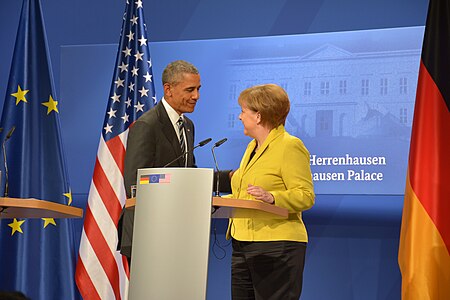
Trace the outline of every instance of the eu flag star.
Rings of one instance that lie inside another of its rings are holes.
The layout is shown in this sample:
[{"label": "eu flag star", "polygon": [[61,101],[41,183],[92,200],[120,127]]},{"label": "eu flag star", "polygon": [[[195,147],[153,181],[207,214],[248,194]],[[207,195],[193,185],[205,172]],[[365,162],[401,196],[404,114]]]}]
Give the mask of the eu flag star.
[{"label": "eu flag star", "polygon": [[42,219],[44,222],[44,228],[45,228],[50,224],[54,225],[55,226],[56,226],[56,222],[55,222],[54,218],[42,218]]},{"label": "eu flag star", "polygon": [[48,102],[44,102],[41,104],[47,107],[47,115],[50,114],[51,111],[57,111],[55,112],[59,113],[57,106],[58,105],[58,101],[56,101],[52,98],[51,94],[49,97],[49,101]]},{"label": "eu flag star", "polygon": [[25,221],[26,220],[19,221],[18,222],[16,218],[14,218],[13,223],[8,224],[8,226],[12,228],[12,230],[11,237],[17,231],[23,234],[23,232],[21,228],[21,226]]},{"label": "eu flag star", "polygon": [[71,190],[69,187],[69,191],[68,193],[64,193],[63,195],[68,198],[68,205],[71,205],[72,201],[72,197]]},{"label": "eu flag star", "polygon": [[16,98],[16,107],[20,101],[27,102],[27,98],[26,100],[25,95],[30,91],[28,90],[22,90],[20,86],[21,85],[18,85],[18,89],[16,93],[14,93],[10,94]]}]

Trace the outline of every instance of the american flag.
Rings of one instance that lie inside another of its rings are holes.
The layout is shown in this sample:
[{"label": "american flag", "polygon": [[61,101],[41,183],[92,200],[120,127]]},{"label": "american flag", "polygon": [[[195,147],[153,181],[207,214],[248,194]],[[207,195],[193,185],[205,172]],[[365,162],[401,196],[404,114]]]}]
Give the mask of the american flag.
[{"label": "american flag", "polygon": [[156,99],[152,74],[152,67],[144,18],[143,5],[141,0],[127,2],[123,22],[115,69],[101,136],[89,194],[80,246],[75,278],[80,292],[84,299],[127,299],[129,278],[129,269],[126,259],[116,250],[118,241],[117,226],[120,214],[126,198],[123,176],[128,131],[133,122],[145,112],[155,105]]}]

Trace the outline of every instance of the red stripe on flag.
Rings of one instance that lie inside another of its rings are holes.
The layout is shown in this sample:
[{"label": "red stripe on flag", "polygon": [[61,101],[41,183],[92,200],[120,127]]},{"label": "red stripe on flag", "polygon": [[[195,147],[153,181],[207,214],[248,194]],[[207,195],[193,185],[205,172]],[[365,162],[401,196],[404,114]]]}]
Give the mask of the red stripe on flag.
[{"label": "red stripe on flag", "polygon": [[124,170],[124,162],[126,150],[119,136],[117,136],[106,142],[107,146],[122,175],[123,178]]},{"label": "red stripe on flag", "polygon": [[450,201],[448,201],[450,193],[450,175],[449,171],[450,165],[450,114],[439,90],[425,66],[421,62],[415,108],[413,129],[412,131],[409,164],[410,180],[412,188],[420,201],[440,232],[448,250],[450,253],[450,220],[447,213],[450,212]]},{"label": "red stripe on flag", "polygon": [[108,278],[115,295],[116,299],[121,299],[119,277],[118,272],[118,268],[116,263],[115,258],[110,249],[91,211],[89,205],[86,209],[86,218],[88,223],[84,227],[85,232],[88,239],[91,244],[94,251]]},{"label": "red stripe on flag", "polygon": [[126,257],[122,255],[122,261],[124,268],[125,273],[129,281],[130,277],[130,273],[127,259]]},{"label": "red stripe on flag", "polygon": [[[79,255],[76,268],[75,279],[81,295],[84,299],[95,300],[101,300],[101,298],[94,286],[90,277],[87,272],[81,259]],[[84,287],[82,288],[79,287]]]},{"label": "red stripe on flag", "polygon": [[94,169],[93,182],[108,212],[116,227],[117,228],[118,221],[122,210],[122,207],[119,200],[112,187],[102,167],[99,162],[97,157],[95,168]]},{"label": "red stripe on flag", "polygon": [[[114,244],[106,244],[105,238],[117,240],[117,228],[120,214],[126,199],[124,183],[124,161],[126,149],[128,125],[132,124],[154,105],[155,93],[153,81],[135,80],[133,76],[139,77],[152,74],[150,51],[148,44],[142,45],[131,43],[132,52],[139,52],[144,56],[139,59],[128,58],[125,50],[128,40],[125,35],[121,35],[115,69],[109,97],[112,101],[108,101],[107,112],[104,119],[102,136],[100,142],[91,185],[91,190],[88,203],[88,209],[95,213],[96,220],[90,211],[86,218],[83,231],[90,233],[82,236],[83,239],[88,239],[89,243],[81,243],[80,256],[85,259],[84,264],[87,271],[82,275],[89,277],[96,287],[104,284],[103,272],[107,273],[110,281],[115,283],[119,282],[123,298],[127,298],[125,294],[128,289],[129,277],[128,263],[124,257],[120,260]],[[143,37],[147,35],[145,27],[142,2],[127,1],[124,15],[126,19],[123,23],[122,32],[130,32]],[[136,66],[139,74],[129,71],[124,74],[119,64],[127,61]],[[102,299],[111,298],[109,289],[99,289],[98,293]],[[149,92],[148,97],[142,97],[136,92],[143,89]],[[98,212],[94,209],[100,206],[106,207],[107,213]],[[115,295],[119,300],[118,289],[115,285],[114,289]],[[94,246],[95,255],[91,253],[90,245]],[[121,79],[122,85],[117,84],[116,78]],[[116,112],[124,117],[114,116]],[[135,24],[135,16],[138,20],[138,24]],[[108,256],[105,263],[104,255]],[[110,256],[115,257],[114,263]],[[101,261],[102,267],[96,262]],[[84,286],[79,286],[80,291]],[[115,276],[114,282],[111,277]],[[96,240],[97,236],[100,241]],[[103,268],[99,270],[95,268]]]}]

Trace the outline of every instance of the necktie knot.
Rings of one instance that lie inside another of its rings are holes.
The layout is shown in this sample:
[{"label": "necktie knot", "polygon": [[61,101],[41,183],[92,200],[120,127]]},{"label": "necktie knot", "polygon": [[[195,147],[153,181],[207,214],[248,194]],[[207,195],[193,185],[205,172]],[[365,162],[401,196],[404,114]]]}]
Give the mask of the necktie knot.
[{"label": "necktie knot", "polygon": [[177,127],[178,125],[179,130],[182,130],[184,126],[184,121],[182,117],[180,117],[177,122]]}]

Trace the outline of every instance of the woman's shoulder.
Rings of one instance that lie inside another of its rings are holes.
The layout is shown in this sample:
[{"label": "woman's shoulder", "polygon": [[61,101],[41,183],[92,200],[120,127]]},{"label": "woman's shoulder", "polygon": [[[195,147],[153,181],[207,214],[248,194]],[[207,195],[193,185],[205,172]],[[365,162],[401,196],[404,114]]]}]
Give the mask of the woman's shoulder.
[{"label": "woman's shoulder", "polygon": [[303,141],[299,138],[295,136],[292,135],[286,131],[285,131],[282,136],[282,141],[287,144],[294,145],[304,145]]},{"label": "woman's shoulder", "polygon": [[282,136],[282,143],[284,147],[284,151],[299,151],[309,153],[305,145],[301,139],[288,133],[289,132],[285,132]]}]

